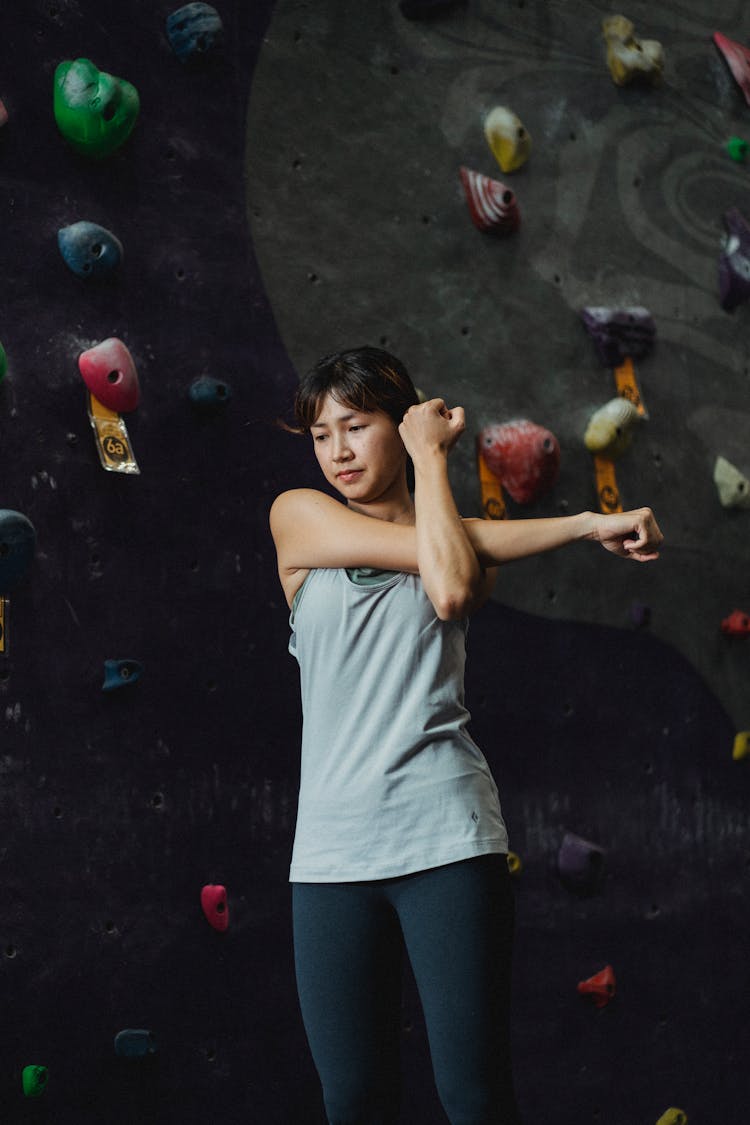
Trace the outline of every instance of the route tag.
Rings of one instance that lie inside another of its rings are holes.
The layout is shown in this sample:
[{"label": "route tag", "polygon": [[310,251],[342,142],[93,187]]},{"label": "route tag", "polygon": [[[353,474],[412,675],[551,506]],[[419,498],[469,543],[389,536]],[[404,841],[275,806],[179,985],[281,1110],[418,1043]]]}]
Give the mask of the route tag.
[{"label": "route tag", "polygon": [[500,481],[491,472],[487,466],[480,448],[477,446],[477,466],[480,483],[484,518],[496,520],[507,519],[507,511]]},{"label": "route tag", "polygon": [[614,368],[614,375],[618,395],[629,400],[637,408],[640,415],[647,419],[648,413],[644,405],[631,357],[626,356],[622,364]]},{"label": "route tag", "polygon": [[609,514],[623,511],[619,491],[616,480],[614,462],[595,453],[594,459],[597,493],[599,501],[600,509],[604,514]]},{"label": "route tag", "polygon": [[124,473],[139,474],[140,470],[135,460],[125,424],[120,415],[102,404],[89,390],[87,394],[89,419],[95,434],[96,444],[102,466],[105,470]]}]

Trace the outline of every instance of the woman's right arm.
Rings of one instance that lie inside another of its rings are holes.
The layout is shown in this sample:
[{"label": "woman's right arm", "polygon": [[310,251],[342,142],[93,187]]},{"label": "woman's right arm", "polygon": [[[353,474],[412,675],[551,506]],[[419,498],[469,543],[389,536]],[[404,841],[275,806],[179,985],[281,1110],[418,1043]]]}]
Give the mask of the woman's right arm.
[{"label": "woman's right arm", "polygon": [[327,494],[313,489],[302,488],[290,490],[279,495],[273,503],[270,513],[270,526],[276,547],[279,571],[292,571],[304,568],[332,568],[366,566],[418,574],[415,527],[394,523],[357,513]]}]

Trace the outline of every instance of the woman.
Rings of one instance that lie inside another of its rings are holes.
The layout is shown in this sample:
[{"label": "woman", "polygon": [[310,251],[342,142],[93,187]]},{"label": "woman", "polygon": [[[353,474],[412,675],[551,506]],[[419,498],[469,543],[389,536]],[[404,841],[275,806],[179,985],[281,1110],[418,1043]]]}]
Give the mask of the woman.
[{"label": "woman", "polygon": [[[518,1121],[511,1076],[508,1017],[514,898],[507,865],[508,839],[496,788],[484,757],[466,730],[463,681],[467,618],[489,598],[499,564],[587,538],[636,561],[654,560],[662,538],[650,509],[609,516],[590,513],[558,518],[497,522],[459,517],[446,473],[448,453],[464,429],[464,412],[437,399],[421,403],[401,361],[377,348],[362,348],[324,357],[301,382],[295,401],[297,432],[309,433],[324,478],[347,503],[312,489],[294,489],[277,496],[270,515],[281,583],[290,608],[291,650],[300,664],[303,716],[301,783],[292,865],[295,964],[302,1014],[331,1125],[387,1125],[398,1120],[401,951],[406,946],[422,1002],[438,1091],[451,1125],[511,1125]],[[413,499],[406,484],[409,458],[415,471]]]}]

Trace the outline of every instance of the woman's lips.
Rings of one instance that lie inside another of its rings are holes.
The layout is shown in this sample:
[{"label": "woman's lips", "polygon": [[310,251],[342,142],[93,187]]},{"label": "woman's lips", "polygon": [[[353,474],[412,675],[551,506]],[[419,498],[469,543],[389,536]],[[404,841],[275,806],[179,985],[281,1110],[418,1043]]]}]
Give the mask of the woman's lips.
[{"label": "woman's lips", "polygon": [[363,470],[353,470],[351,471],[345,471],[338,474],[338,479],[347,482],[357,477]]}]

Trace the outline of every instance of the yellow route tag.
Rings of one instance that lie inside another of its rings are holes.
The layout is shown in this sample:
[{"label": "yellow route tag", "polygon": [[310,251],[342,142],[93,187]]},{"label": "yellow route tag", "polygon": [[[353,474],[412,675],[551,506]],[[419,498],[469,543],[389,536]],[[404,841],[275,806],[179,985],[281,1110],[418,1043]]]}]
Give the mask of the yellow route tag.
[{"label": "yellow route tag", "polygon": [[6,597],[0,596],[0,654],[7,652],[7,614],[6,607],[8,603]]},{"label": "yellow route tag", "polygon": [[597,454],[594,458],[597,492],[601,511],[606,514],[623,511],[616,480],[614,462]]},{"label": "yellow route tag", "polygon": [[648,419],[648,413],[644,405],[631,357],[627,356],[622,364],[614,369],[614,376],[618,395],[630,401],[638,410],[639,414]]},{"label": "yellow route tag", "polygon": [[490,471],[486,464],[480,448],[477,448],[477,466],[480,483],[482,499],[482,507],[485,518],[499,520],[507,518],[507,511],[500,481]]},{"label": "yellow route tag", "polygon": [[88,412],[90,421],[95,433],[97,448],[102,466],[105,470],[125,473],[138,474],[140,471],[134,457],[125,424],[120,415],[103,405],[92,393],[88,391]]}]

